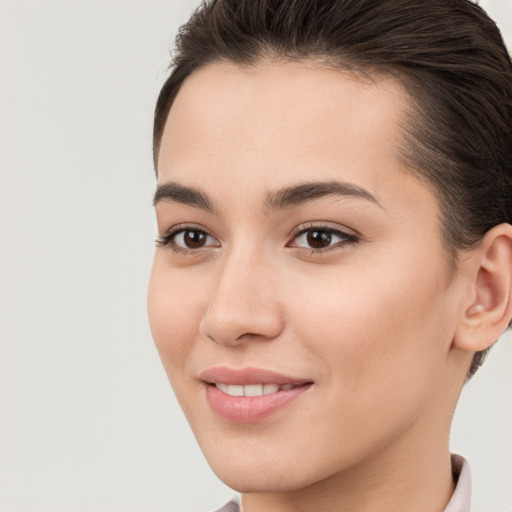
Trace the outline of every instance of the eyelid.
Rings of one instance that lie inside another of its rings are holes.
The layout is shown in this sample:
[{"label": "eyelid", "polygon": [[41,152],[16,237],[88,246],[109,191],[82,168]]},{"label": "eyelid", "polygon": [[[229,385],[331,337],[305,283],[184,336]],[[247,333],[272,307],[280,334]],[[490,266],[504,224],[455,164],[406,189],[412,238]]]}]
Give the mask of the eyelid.
[{"label": "eyelid", "polygon": [[302,223],[293,229],[289,235],[290,238],[296,237],[297,235],[309,230],[316,229],[329,231],[334,233],[338,232],[347,236],[357,239],[361,237],[360,233],[354,229],[327,221],[313,221],[309,222]]}]

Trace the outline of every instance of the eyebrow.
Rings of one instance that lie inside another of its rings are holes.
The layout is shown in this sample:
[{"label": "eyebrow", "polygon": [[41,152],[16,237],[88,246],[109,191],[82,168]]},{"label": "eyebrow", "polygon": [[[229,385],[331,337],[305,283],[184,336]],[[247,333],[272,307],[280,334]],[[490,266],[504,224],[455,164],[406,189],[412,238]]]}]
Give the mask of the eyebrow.
[{"label": "eyebrow", "polygon": [[[264,202],[265,210],[270,211],[281,210],[302,204],[317,199],[332,196],[352,197],[367,200],[383,208],[377,199],[367,190],[351,183],[335,181],[322,182],[310,182],[284,188],[268,194]],[[153,199],[154,206],[163,201],[171,201],[198,208],[214,214],[217,210],[206,194],[192,187],[184,186],[174,182],[168,182],[158,186]]]},{"label": "eyebrow", "polygon": [[265,207],[269,210],[279,210],[302,204],[309,201],[325,197],[334,196],[352,197],[367,200],[383,208],[377,199],[367,190],[351,183],[335,181],[317,182],[305,183],[279,190],[268,195],[265,201]]},{"label": "eyebrow", "polygon": [[216,210],[206,194],[194,188],[185,186],[172,182],[168,182],[158,186],[153,198],[153,204],[154,206],[163,201],[171,201],[198,208],[206,211],[212,213]]}]

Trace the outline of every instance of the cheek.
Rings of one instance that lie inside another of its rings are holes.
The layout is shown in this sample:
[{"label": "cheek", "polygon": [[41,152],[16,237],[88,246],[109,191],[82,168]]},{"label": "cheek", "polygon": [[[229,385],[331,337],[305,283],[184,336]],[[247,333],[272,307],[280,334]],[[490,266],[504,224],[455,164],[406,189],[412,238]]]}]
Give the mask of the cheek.
[{"label": "cheek", "polygon": [[148,313],[152,336],[169,378],[173,386],[181,377],[190,353],[193,349],[197,337],[200,320],[207,306],[206,293],[201,279],[187,279],[183,272],[178,269],[171,269],[165,260],[165,256],[156,253],[148,289]]},{"label": "cheek", "polygon": [[[340,464],[340,456],[348,463],[377,450],[409,428],[428,406],[435,393],[435,387],[442,377],[444,365],[443,361],[449,346],[449,334],[450,318],[448,293],[432,271],[429,276],[418,273],[416,264],[390,261],[385,273],[382,259],[380,267],[359,274],[337,271],[335,276],[316,276],[309,281],[306,277],[288,298],[290,325],[294,327],[293,338],[300,341],[304,356],[311,362],[311,367],[318,369],[318,402],[312,424],[300,429],[299,437],[310,428],[315,434],[316,441],[310,452],[305,438],[301,454],[308,460],[315,461],[321,453],[333,468]],[[343,443],[343,455],[332,453],[332,442],[341,443],[340,439],[350,439],[350,444]]]},{"label": "cheek", "polygon": [[387,261],[383,258],[374,264],[363,265],[365,272],[337,271],[335,276],[317,276],[304,286],[294,289],[292,313],[297,331],[295,335],[304,341],[312,359],[325,369],[324,379],[343,387],[342,391],[364,400],[365,393],[380,400],[388,392],[393,392],[394,396],[411,394],[422,389],[427,392],[435,372],[442,372],[442,362],[451,341],[450,304],[446,278],[440,277],[446,273],[434,265],[422,266],[422,257],[413,258],[409,256],[408,261],[403,261],[390,257]]}]

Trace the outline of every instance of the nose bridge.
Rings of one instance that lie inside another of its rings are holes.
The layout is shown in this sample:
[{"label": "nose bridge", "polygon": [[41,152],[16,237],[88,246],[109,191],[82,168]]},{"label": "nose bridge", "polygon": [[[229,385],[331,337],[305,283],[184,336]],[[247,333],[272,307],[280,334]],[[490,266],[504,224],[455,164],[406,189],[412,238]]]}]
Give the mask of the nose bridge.
[{"label": "nose bridge", "polygon": [[219,264],[217,280],[209,298],[208,309],[205,314],[200,327],[201,332],[218,343],[227,344],[238,344],[242,338],[247,339],[270,339],[278,335],[281,329],[281,314],[275,288],[276,283],[272,273],[272,266],[265,256],[264,251],[255,248],[251,241],[231,249]]}]

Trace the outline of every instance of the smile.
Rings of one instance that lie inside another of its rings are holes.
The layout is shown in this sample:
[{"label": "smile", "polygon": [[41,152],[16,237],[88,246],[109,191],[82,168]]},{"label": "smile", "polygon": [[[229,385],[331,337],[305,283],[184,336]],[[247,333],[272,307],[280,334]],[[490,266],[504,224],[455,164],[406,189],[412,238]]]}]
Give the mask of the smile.
[{"label": "smile", "polygon": [[231,396],[237,396],[254,397],[272,394],[281,391],[287,391],[298,386],[291,384],[278,385],[276,384],[256,384],[240,385],[234,384],[216,383],[215,387],[222,392]]},{"label": "smile", "polygon": [[267,370],[254,368],[233,369],[226,367],[214,367],[199,375],[205,386],[206,400],[212,411],[223,420],[232,423],[252,423],[262,421],[273,415],[304,395],[306,391],[312,387],[313,382],[309,380],[287,376]]}]

